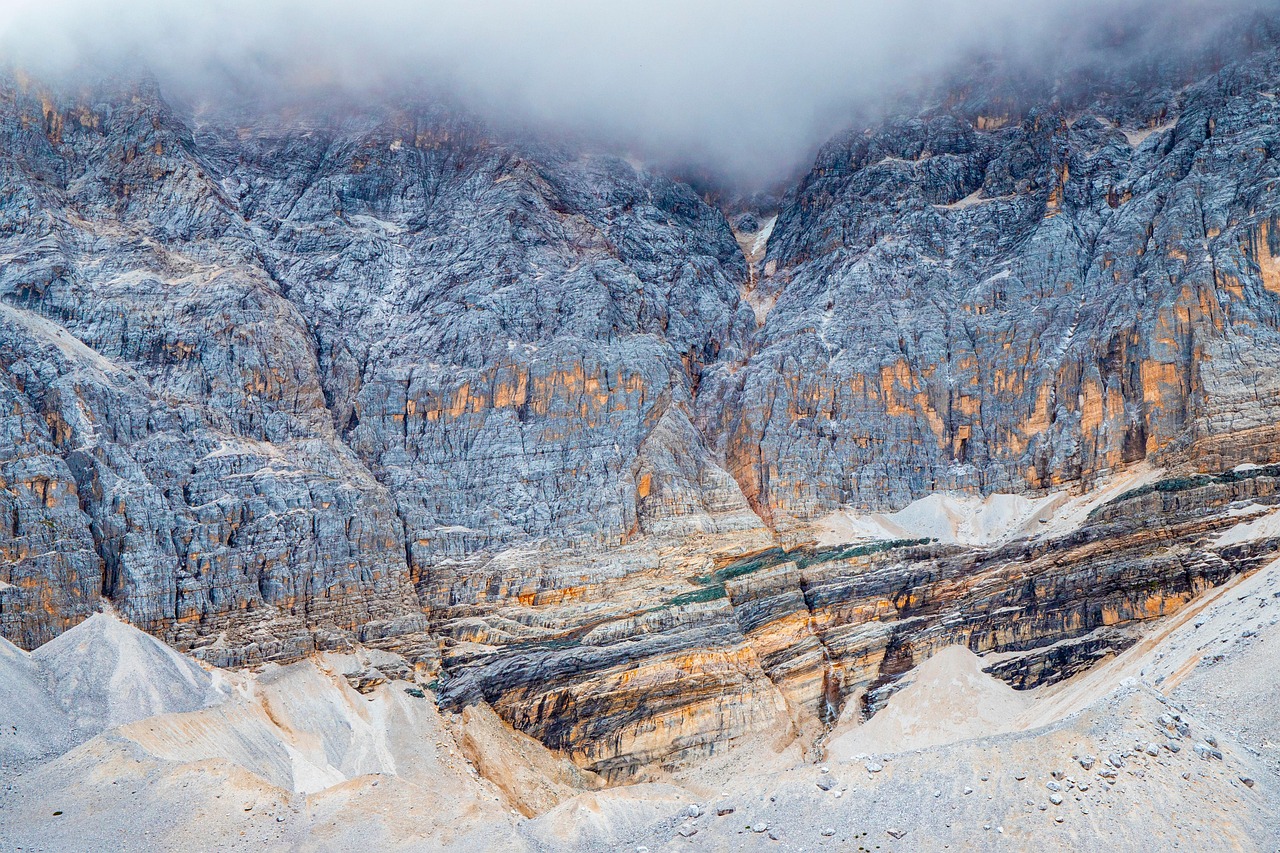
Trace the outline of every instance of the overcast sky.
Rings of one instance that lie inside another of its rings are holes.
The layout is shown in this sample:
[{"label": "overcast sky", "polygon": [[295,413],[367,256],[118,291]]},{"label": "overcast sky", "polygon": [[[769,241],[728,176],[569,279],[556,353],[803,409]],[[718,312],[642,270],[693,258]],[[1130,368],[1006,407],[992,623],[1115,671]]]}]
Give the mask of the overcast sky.
[{"label": "overcast sky", "polygon": [[234,79],[240,92],[278,94],[334,84],[372,96],[415,79],[441,84],[479,110],[607,136],[657,157],[688,158],[730,177],[770,181],[804,164],[817,144],[848,121],[851,108],[884,92],[928,80],[976,51],[1031,56],[1057,49],[1065,34],[1076,50],[1089,48],[1089,31],[1132,16],[1138,8],[1158,38],[1194,39],[1228,8],[1277,6],[1280,0],[815,0],[492,0],[488,2],[416,0],[0,0],[0,54],[37,74],[86,73],[82,67],[121,61],[147,65],[169,91],[217,96]]}]

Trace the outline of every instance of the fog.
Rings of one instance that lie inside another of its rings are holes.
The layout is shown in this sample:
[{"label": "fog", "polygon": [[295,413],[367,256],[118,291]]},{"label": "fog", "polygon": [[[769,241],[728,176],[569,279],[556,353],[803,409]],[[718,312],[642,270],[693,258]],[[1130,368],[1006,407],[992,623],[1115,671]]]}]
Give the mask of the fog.
[{"label": "fog", "polygon": [[855,111],[931,83],[982,56],[1035,64],[1124,62],[1141,53],[1181,50],[1213,35],[1214,23],[1233,13],[1278,5],[1254,0],[817,0],[542,0],[493,0],[486,2],[423,0],[131,0],[0,0],[0,56],[26,71],[73,82],[114,68],[148,69],[167,91],[187,99],[269,100],[337,91],[365,99],[400,99],[409,92],[444,91],[491,120],[530,122],[542,128],[598,138],[653,160],[686,163],[747,187],[764,186],[802,167],[822,140],[848,123]]}]

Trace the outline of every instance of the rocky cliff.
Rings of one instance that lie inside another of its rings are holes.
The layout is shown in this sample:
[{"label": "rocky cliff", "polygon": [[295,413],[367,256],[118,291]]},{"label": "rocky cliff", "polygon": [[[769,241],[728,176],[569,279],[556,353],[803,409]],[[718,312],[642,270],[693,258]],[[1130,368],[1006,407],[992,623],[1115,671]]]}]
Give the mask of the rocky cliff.
[{"label": "rocky cliff", "polygon": [[772,233],[758,289],[771,303],[751,356],[721,392],[720,441],[728,465],[761,515],[780,525],[847,505],[893,507],[938,489],[1020,492],[1071,483],[1086,484],[1141,459],[1192,458],[1219,467],[1271,459],[1275,449],[1277,324],[1276,149],[1276,54],[1268,51],[1184,87],[1150,81],[1143,86],[1048,97],[1019,88],[961,90],[939,106],[831,141],[785,206]]},{"label": "rocky cliff", "polygon": [[[1134,641],[1137,627],[1263,560],[1278,544],[1271,536],[1223,544],[1241,513],[1268,511],[1279,483],[1280,331],[1280,57],[1262,29],[1206,58],[1147,69],[1139,82],[1012,83],[1000,75],[954,86],[919,108],[832,140],[777,210],[727,217],[688,185],[602,153],[497,130],[439,104],[272,112],[170,104],[155,84],[108,82],[71,92],[13,73],[0,89],[0,634],[29,649],[52,638],[108,601],[129,621],[219,666],[285,660],[362,642],[414,660],[449,708],[487,701],[505,720],[609,779],[716,750],[741,737],[816,735],[852,705],[874,711],[902,672],[948,643],[992,654],[991,669],[1021,688],[1063,678]],[[818,547],[815,524],[831,513],[897,509],[940,490],[1017,494],[1050,504],[1012,536],[975,546],[904,534]]]}]

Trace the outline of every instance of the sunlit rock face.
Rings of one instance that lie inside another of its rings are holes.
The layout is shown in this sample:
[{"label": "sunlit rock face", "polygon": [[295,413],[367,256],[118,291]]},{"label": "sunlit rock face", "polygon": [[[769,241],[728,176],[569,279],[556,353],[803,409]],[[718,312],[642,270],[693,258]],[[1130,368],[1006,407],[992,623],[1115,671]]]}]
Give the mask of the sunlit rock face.
[{"label": "sunlit rock face", "polygon": [[[506,720],[611,781],[715,753],[742,737],[789,738],[821,731],[853,703],[874,711],[902,672],[947,643],[1002,655],[992,670],[1023,688],[1067,677],[1134,640],[1137,627],[1269,557],[1276,540],[1215,545],[1242,505],[1273,506],[1277,471],[1234,467],[1280,459],[1280,165],[1280,61],[1257,44],[1221,69],[1157,69],[1135,84],[1104,80],[1061,92],[977,77],[934,105],[833,139],[778,210],[726,216],[687,185],[603,154],[496,132],[441,106],[274,113],[177,109],[154,85],[108,84],[72,93],[14,74],[0,86],[0,633],[27,648],[49,640],[109,601],[126,620],[219,665],[251,664],[361,643],[406,654],[451,708],[484,701]],[[1056,488],[1084,492],[1139,465],[1168,472],[1074,520],[987,545],[944,544],[923,536],[818,549],[813,521],[837,509],[898,509],[938,489],[1040,496]]]}]

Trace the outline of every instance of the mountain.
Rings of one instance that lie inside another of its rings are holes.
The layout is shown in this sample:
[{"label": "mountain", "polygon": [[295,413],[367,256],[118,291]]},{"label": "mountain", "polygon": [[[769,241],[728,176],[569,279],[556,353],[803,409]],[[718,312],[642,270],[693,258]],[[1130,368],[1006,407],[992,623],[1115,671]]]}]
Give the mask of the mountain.
[{"label": "mountain", "polygon": [[392,653],[448,711],[487,712],[609,783],[647,779],[752,740],[813,752],[835,725],[881,709],[909,670],[946,646],[965,645],[1010,686],[1028,690],[1083,674],[1213,588],[1269,564],[1280,542],[1270,522],[1280,484],[1280,232],[1280,60],[1274,26],[1253,20],[1205,53],[1060,80],[983,66],[897,113],[830,140],[807,175],[763,209],[723,199],[594,148],[501,129],[441,103],[337,104],[281,109],[170,102],[155,81],[106,79],[64,88],[12,72],[0,87],[0,636],[41,655],[107,603],[128,623],[219,668],[289,663],[319,651]]}]

